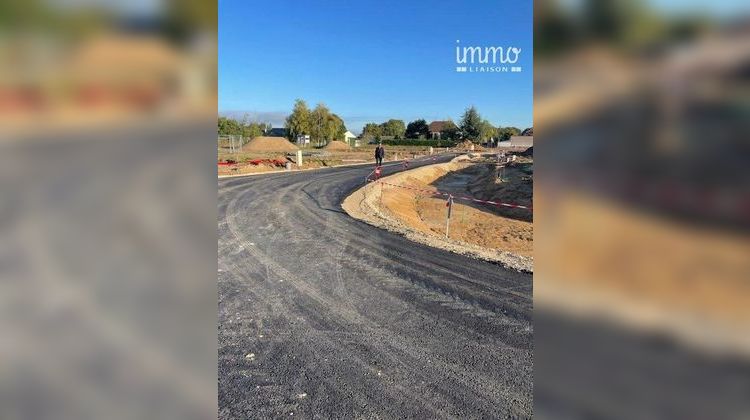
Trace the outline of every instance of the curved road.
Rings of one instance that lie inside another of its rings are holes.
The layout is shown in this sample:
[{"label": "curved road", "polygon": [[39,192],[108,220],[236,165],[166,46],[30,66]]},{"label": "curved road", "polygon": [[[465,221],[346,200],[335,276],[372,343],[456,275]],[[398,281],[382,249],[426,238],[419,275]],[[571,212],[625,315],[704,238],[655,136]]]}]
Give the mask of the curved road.
[{"label": "curved road", "polygon": [[[219,418],[313,417],[330,418],[460,417],[523,418],[532,416],[532,275],[508,271],[499,266],[424,246],[350,218],[339,206],[346,196],[361,185],[372,165],[219,180],[219,284]],[[402,168],[396,163],[385,168],[386,175]]]}]

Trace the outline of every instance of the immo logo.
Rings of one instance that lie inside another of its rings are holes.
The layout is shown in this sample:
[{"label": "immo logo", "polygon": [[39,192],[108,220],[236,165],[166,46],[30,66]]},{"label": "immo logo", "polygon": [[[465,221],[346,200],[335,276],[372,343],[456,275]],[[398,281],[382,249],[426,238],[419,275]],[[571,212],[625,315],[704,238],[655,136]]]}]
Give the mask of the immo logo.
[{"label": "immo logo", "polygon": [[508,64],[517,64],[522,49],[514,47],[501,47],[461,46],[460,40],[457,40],[455,49],[456,57],[456,72],[467,73],[490,73],[521,72],[523,67],[517,66],[508,66]]}]

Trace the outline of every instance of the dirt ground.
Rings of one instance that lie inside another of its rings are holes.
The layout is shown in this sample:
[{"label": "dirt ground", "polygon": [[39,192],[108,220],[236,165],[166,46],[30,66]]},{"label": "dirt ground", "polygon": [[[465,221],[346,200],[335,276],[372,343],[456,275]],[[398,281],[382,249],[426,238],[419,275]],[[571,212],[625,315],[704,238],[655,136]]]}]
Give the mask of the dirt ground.
[{"label": "dirt ground", "polygon": [[447,208],[445,197],[436,197],[427,192],[397,187],[387,184],[394,184],[433,192],[437,191],[489,200],[507,202],[529,206],[532,198],[532,188],[529,170],[532,163],[531,159],[525,159],[505,170],[503,183],[496,180],[496,166],[487,159],[477,159],[473,161],[454,162],[428,166],[383,178],[384,184],[373,183],[352,194],[344,203],[344,209],[352,216],[403,234],[423,243],[488,260],[499,262],[519,270],[532,271],[533,237],[532,217],[528,210],[515,210],[458,200],[454,200],[448,238],[445,237]]},{"label": "dirt ground", "polygon": [[[250,151],[245,149],[237,153],[229,153],[228,149],[220,148],[218,152],[218,176],[256,173],[283,170],[285,165],[277,165],[267,161],[280,160],[292,162],[294,169],[308,169],[369,162],[374,162],[374,151],[375,145],[368,145],[348,150],[340,150],[337,146],[329,149],[312,147],[302,148],[303,154],[303,166],[297,167],[295,153]],[[412,159],[428,154],[428,147],[406,146],[386,146],[386,154],[385,161]],[[445,150],[445,148],[433,148],[434,153]],[[265,161],[257,164],[250,162],[260,159]],[[235,164],[224,165],[228,161],[233,161]]]},{"label": "dirt ground", "polygon": [[252,152],[293,152],[299,149],[294,143],[289,142],[286,138],[269,136],[260,136],[252,139],[242,147],[243,151]]},{"label": "dirt ground", "polygon": [[[522,212],[531,213],[525,210],[509,211],[492,206],[471,203],[463,200],[454,200],[449,230],[450,238],[475,245],[508,251],[531,257],[533,250],[533,229],[530,217],[526,220],[520,220]],[[407,185],[459,195],[467,195],[486,200],[510,201],[505,198],[525,193],[531,196],[531,186],[521,180],[522,174],[518,167],[508,168],[505,175],[507,179],[501,183],[495,181],[495,164],[471,163],[461,163],[455,170],[447,171],[442,168],[433,168],[430,175],[423,179],[412,177],[405,179]],[[445,234],[447,209],[445,198],[431,196],[414,191],[385,185],[383,189],[383,205],[397,217],[405,218],[415,216],[414,226],[424,232],[440,236]],[[425,182],[434,176],[438,176],[433,182]],[[472,188],[482,195],[473,194]],[[509,217],[511,213],[519,219]]]},{"label": "dirt ground", "polygon": [[351,147],[346,143],[342,141],[332,141],[323,148],[326,150],[342,150],[347,151],[351,149]]}]

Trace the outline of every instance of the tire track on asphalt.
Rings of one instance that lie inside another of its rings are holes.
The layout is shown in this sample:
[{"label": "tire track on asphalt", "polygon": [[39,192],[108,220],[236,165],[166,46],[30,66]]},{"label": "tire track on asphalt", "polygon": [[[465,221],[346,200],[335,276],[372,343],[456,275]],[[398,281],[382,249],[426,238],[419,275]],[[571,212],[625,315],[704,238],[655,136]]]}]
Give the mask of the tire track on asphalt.
[{"label": "tire track on asphalt", "polygon": [[[478,309],[484,311],[485,315],[497,311],[507,315],[512,314],[517,317],[528,311],[531,307],[531,300],[528,293],[523,293],[510,288],[495,286],[491,288],[457,272],[447,267],[443,267],[432,262],[421,262],[417,260],[411,260],[409,266],[399,265],[399,269],[412,283],[415,288],[427,289],[451,298],[458,303],[464,302],[474,310]],[[411,279],[423,277],[422,272],[438,270],[452,277],[460,278],[462,285],[470,285],[475,286],[490,294],[497,301],[506,296],[500,295],[512,295],[518,299],[509,308],[507,304],[502,308],[497,308],[490,304],[488,299],[483,299],[479,301],[464,300],[462,295],[468,295],[465,288],[454,285],[440,284],[433,281],[432,284],[424,279],[417,281]],[[361,248],[366,248],[369,244],[363,239],[351,234],[350,229],[332,227],[333,234],[329,236],[336,238],[345,238],[349,241],[356,243]],[[325,220],[311,212],[301,212],[302,218],[309,217],[309,224],[327,224]],[[379,254],[364,256],[373,259],[379,259],[382,266],[393,264],[393,260]],[[305,186],[309,185],[314,181],[310,181]]]},{"label": "tire track on asphalt", "polygon": [[[357,385],[351,400],[371,404],[375,401],[390,401],[396,412],[381,407],[362,410],[371,415],[386,412],[393,416],[410,412],[434,417],[506,413],[518,417],[530,416],[530,334],[515,347],[502,347],[502,340],[477,345],[466,331],[472,326],[467,317],[474,317],[483,307],[465,306],[452,295],[424,290],[427,283],[412,283],[407,271],[395,272],[381,270],[389,262],[381,257],[382,246],[369,244],[361,238],[362,233],[377,229],[360,225],[337,212],[324,212],[323,207],[335,208],[335,197],[344,195],[356,185],[354,181],[321,192],[328,202],[302,199],[284,201],[301,188],[359,178],[359,171],[350,169],[300,177],[287,174],[256,180],[233,180],[220,189],[219,209],[220,259],[220,283],[230,286],[235,280],[244,287],[220,293],[220,306],[225,306],[224,314],[246,311],[284,324],[289,337],[277,337],[275,358],[283,358],[288,352],[283,340],[297,341],[305,336],[303,347],[291,352],[316,354],[304,367],[305,375],[315,375],[314,366],[321,370],[329,369],[317,352],[341,355],[347,362],[330,372],[334,378],[324,378],[319,393],[339,394],[341,384],[354,385],[352,378],[336,380],[335,374],[352,370],[373,372],[372,357],[388,368],[377,384]],[[432,257],[419,264],[434,275],[472,286],[464,294],[492,292],[491,281],[472,280],[471,271],[477,276],[501,281],[501,269],[484,265],[453,270],[430,268]],[[222,353],[232,380],[220,387],[223,400],[229,406],[222,413],[236,413],[245,405],[261,409],[287,407],[285,402],[236,401],[241,395],[231,384],[244,381],[251,370],[232,368],[232,346],[227,342]],[[327,270],[337,276],[326,286],[325,276],[298,277],[287,268],[285,251],[297,252],[296,246],[314,244],[322,241],[333,241],[333,247],[300,252],[299,258],[307,259],[321,255],[328,261],[301,271]],[[354,267],[347,258],[352,249],[364,248],[376,263]],[[248,236],[248,229],[266,229],[270,227],[291,236],[292,244],[286,244],[283,237]],[[220,325],[220,338],[241,346],[243,332]],[[497,299],[507,299],[509,294],[523,299],[523,294],[506,287],[492,295]],[[497,338],[500,324],[484,331],[478,326],[476,333],[487,338]],[[288,406],[296,409],[324,409],[317,403],[328,397],[317,396],[314,403]],[[451,319],[440,315],[439,307],[449,310],[453,304],[461,311]],[[431,315],[438,315],[433,326],[420,333],[420,325]],[[399,314],[390,319],[376,310],[382,305]],[[311,311],[320,312],[320,319],[313,324],[299,314],[310,315]],[[468,345],[476,355],[464,355],[453,350]],[[385,291],[378,288],[377,279],[388,281],[393,287]],[[299,224],[318,226],[322,223],[324,230],[297,229]],[[270,268],[264,282],[256,279],[263,266]],[[508,317],[490,310],[486,315],[500,320]],[[342,402],[327,409],[343,414]],[[529,319],[530,309],[519,308],[523,319]],[[403,238],[395,237],[404,249],[409,245]],[[427,309],[415,307],[415,301],[423,301]],[[487,363],[504,364],[509,372],[492,365]],[[256,337],[244,337],[250,343],[260,342]],[[295,281],[272,282],[276,277]],[[342,310],[338,301],[349,301]],[[304,306],[307,301],[315,303],[314,307]],[[259,198],[269,202],[258,206]],[[447,333],[451,342],[442,342]],[[296,296],[288,294],[290,285]]]},{"label": "tire track on asphalt", "polygon": [[[346,348],[336,345],[336,341],[331,339],[331,335],[342,334],[334,331],[316,331],[309,324],[306,328],[294,327],[288,335],[299,335],[303,332],[307,334],[316,334],[321,338],[325,338],[326,343],[332,347],[336,353],[343,353],[347,351]],[[275,312],[282,315],[288,308],[283,307],[277,300],[275,296],[264,293],[268,290],[261,292],[256,288],[254,293],[265,302],[271,301],[274,302]],[[398,394],[391,392],[391,396],[395,399],[399,395],[409,395],[412,400],[422,402],[423,407],[428,407],[432,404],[420,396],[398,385]],[[379,334],[372,330],[365,333],[347,333],[359,337],[366,335],[380,337],[387,337],[389,334]],[[240,269],[233,272],[245,272],[250,268],[251,264],[246,263],[241,266],[235,264],[233,268]],[[372,369],[364,360],[358,358],[354,361],[364,369]],[[265,258],[255,259],[260,264],[264,264]],[[446,415],[439,410],[434,410],[433,413]],[[401,362],[395,358],[391,362],[395,364]],[[307,292],[309,288],[302,288],[302,293]],[[240,244],[243,240],[235,236]],[[252,256],[258,256],[252,252],[248,253]],[[248,248],[244,248],[243,251],[248,252]],[[251,287],[250,284],[244,283],[246,286]],[[333,353],[331,352],[326,352],[322,354]],[[293,322],[289,325],[295,325]],[[291,320],[291,317],[286,317]]]},{"label": "tire track on asphalt", "polygon": [[[430,299],[444,306],[464,311],[469,315],[488,317],[498,315],[507,322],[509,312],[506,307],[498,309],[499,315],[493,311],[497,308],[482,306],[479,302],[462,299],[460,288],[446,288],[436,284],[429,284],[419,270],[404,266],[399,266],[400,271],[409,275],[407,278],[411,284],[411,290],[422,295],[426,299]],[[335,230],[327,238],[345,238],[349,241],[350,233],[344,230]],[[314,220],[310,220],[310,225],[330,226],[331,224],[317,216]],[[304,239],[315,243],[326,242],[322,235],[316,238],[307,237]],[[379,273],[373,273],[377,276],[383,276],[387,278],[392,278],[393,270]],[[275,197],[282,201],[286,189],[280,188]],[[522,319],[522,328],[531,328],[528,319]],[[464,276],[457,276],[466,283],[475,283]],[[503,293],[507,293],[519,296],[518,292],[502,289]],[[384,258],[380,267],[385,267],[388,263],[393,264],[393,260],[387,262]],[[424,268],[425,265],[411,261],[411,265],[416,265]],[[301,187],[303,189],[315,181],[308,181]],[[291,275],[286,269],[286,273],[279,272],[282,277]],[[521,309],[511,308],[512,313],[519,313]],[[313,213],[301,211],[297,214],[308,215]],[[322,304],[330,305],[332,301],[328,300]],[[280,203],[273,203],[273,207],[278,207]],[[367,246],[363,240],[359,245]],[[299,242],[299,238],[294,238],[295,243]],[[336,270],[338,278],[341,270]],[[297,231],[299,235],[303,235],[301,231]],[[421,278],[421,280],[413,280]]]}]

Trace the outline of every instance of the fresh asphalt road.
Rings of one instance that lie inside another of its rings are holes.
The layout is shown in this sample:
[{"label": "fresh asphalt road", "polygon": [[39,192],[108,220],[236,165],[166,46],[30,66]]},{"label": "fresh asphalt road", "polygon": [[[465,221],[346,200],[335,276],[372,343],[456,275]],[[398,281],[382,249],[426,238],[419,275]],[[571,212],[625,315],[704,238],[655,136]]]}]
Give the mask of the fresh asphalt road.
[{"label": "fresh asphalt road", "polygon": [[[422,245],[348,217],[339,206],[373,168],[369,165],[289,173],[219,179],[218,249],[219,345],[218,377],[220,418],[316,417],[323,418],[444,418],[448,417],[525,418],[532,416],[532,276]],[[384,168],[385,175],[402,169],[398,163]],[[411,168],[434,162],[413,162]]]}]

